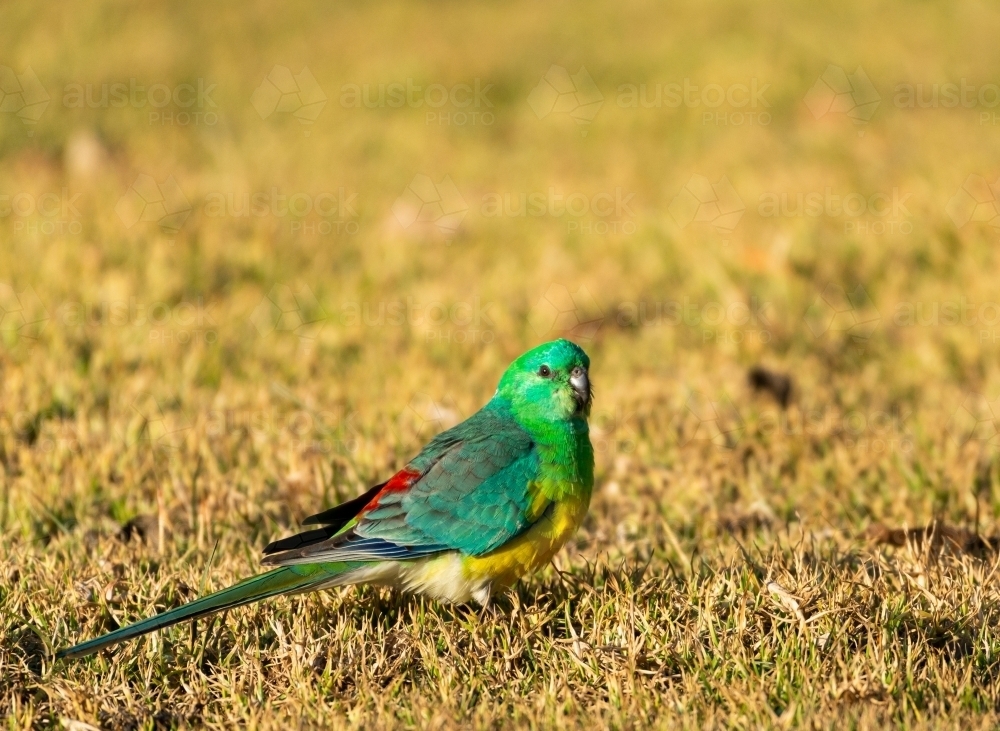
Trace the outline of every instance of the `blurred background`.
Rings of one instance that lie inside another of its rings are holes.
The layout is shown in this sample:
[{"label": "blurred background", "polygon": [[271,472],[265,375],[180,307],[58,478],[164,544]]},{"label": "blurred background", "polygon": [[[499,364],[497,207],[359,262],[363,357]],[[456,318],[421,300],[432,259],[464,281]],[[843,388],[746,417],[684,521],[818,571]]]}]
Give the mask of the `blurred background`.
[{"label": "blurred background", "polygon": [[[739,529],[764,532],[794,523],[825,535],[855,537],[873,524],[993,521],[992,478],[974,483],[996,444],[1000,307],[996,286],[1000,229],[1000,13],[985,3],[651,3],[248,3],[226,7],[200,3],[6,3],[0,15],[0,563],[38,562],[32,585],[58,586],[65,574],[88,575],[88,555],[157,556],[198,578],[214,547],[225,558],[218,583],[254,568],[256,550],[306,515],[358,492],[404,462],[428,437],[472,413],[489,398],[505,365],[525,348],[562,335],[581,343],[593,360],[598,481],[591,517],[569,555],[675,560]],[[55,628],[68,611],[56,590],[50,599]]]}]

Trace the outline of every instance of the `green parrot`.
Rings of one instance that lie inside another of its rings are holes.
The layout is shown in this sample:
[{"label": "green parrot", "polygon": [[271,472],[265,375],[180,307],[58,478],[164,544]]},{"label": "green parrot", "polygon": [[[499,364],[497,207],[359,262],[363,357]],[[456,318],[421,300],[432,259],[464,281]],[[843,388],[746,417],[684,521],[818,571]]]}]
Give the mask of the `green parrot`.
[{"label": "green parrot", "polygon": [[587,426],[592,400],[588,355],[577,345],[562,338],[539,346],[518,357],[506,370],[492,399],[469,419],[437,435],[400,472],[356,498],[305,519],[305,523],[322,526],[269,544],[262,563],[278,567],[205,597],[57,653],[59,658],[78,658],[155,630],[274,596],[363,583],[391,586],[451,602],[488,604],[490,596],[511,586],[520,576],[544,566],[578,529],[588,510],[593,484],[594,455]]}]

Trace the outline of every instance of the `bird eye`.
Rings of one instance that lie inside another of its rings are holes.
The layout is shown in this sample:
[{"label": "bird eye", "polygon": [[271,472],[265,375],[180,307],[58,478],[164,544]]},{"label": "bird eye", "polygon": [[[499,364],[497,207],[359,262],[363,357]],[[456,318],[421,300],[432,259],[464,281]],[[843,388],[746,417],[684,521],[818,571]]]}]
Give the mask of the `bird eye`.
[{"label": "bird eye", "polygon": [[542,365],[539,370],[538,373],[541,377],[545,378],[549,378],[552,374],[550,367],[546,365]]}]

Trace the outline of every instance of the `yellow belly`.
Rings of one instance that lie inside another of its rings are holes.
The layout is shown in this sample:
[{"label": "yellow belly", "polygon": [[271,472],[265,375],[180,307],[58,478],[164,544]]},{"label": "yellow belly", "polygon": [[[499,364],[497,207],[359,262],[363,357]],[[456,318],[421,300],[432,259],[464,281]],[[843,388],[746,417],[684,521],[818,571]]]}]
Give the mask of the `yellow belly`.
[{"label": "yellow belly", "polygon": [[582,523],[588,509],[588,501],[580,499],[570,499],[556,503],[526,532],[491,552],[480,557],[464,557],[463,562],[464,573],[470,579],[477,582],[487,582],[495,590],[509,587],[522,576],[536,570],[548,562],[576,531]]},{"label": "yellow belly", "polygon": [[555,503],[523,534],[485,555],[476,557],[461,555],[457,550],[416,561],[386,562],[345,575],[338,583],[374,583],[390,585],[446,601],[463,604],[473,599],[482,604],[488,602],[491,595],[510,586],[522,576],[546,564],[576,531],[587,513],[589,500],[575,497]]}]

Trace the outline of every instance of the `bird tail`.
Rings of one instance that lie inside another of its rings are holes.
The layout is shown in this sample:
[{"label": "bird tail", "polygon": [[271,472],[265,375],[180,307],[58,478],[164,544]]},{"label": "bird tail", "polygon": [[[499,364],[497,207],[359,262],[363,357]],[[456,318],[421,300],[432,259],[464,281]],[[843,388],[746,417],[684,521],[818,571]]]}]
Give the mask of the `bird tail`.
[{"label": "bird tail", "polygon": [[348,581],[336,580],[343,575],[363,564],[355,562],[333,562],[318,564],[303,564],[283,567],[255,576],[205,597],[75,646],[61,650],[56,654],[57,659],[85,657],[109,646],[186,620],[190,620],[278,595],[303,592]]}]

